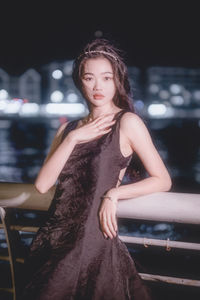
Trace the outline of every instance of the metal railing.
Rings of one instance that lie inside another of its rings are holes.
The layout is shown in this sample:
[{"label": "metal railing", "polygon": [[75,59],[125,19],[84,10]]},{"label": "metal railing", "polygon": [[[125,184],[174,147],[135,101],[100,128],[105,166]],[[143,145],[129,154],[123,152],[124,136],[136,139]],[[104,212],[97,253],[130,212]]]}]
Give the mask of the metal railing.
[{"label": "metal railing", "polygon": [[[140,221],[147,221],[166,222],[199,225],[200,223],[200,194],[164,192],[158,192],[131,199],[119,200],[117,208],[117,217],[124,219],[130,219]],[[55,186],[50,189],[47,193],[43,194],[39,193],[33,184],[11,183],[4,183],[0,183],[0,207],[17,207],[23,210],[47,211],[55,192]],[[146,248],[152,246],[165,247],[168,252],[173,248],[192,250],[196,251],[200,251],[200,243],[196,243],[177,241],[170,241],[168,237],[166,240],[134,236],[119,235],[119,238],[125,243],[142,245]],[[160,282],[197,287],[200,287],[200,280],[196,280],[187,278],[182,278],[166,276],[162,276],[158,274],[151,274],[139,273],[144,280]],[[29,227],[22,225],[11,224],[11,229],[29,232],[36,232],[38,227]]]}]

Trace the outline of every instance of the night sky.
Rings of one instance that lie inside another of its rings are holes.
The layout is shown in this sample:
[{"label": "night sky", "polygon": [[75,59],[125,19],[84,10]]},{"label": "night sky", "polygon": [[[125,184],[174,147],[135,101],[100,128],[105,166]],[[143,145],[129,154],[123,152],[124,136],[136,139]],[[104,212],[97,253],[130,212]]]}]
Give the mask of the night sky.
[{"label": "night sky", "polygon": [[140,7],[133,1],[109,2],[95,1],[91,2],[79,1],[68,2],[50,1],[45,5],[42,1],[42,6],[32,1],[26,1],[26,6],[22,5],[18,0],[13,3],[5,0],[6,4],[1,4],[0,31],[0,66],[11,75],[19,75],[29,68],[33,68],[40,69],[40,67],[52,61],[59,60],[73,59],[78,54],[80,49],[89,41],[94,38],[94,33],[99,30],[103,32],[103,37],[109,39],[125,52],[125,61],[130,65],[141,68],[145,68],[153,65],[191,67],[196,68],[200,67],[200,44],[199,40],[200,30],[200,19],[198,15],[199,10],[195,7],[191,5],[191,1],[176,5],[172,2],[161,1],[159,6],[150,3],[140,2]]}]

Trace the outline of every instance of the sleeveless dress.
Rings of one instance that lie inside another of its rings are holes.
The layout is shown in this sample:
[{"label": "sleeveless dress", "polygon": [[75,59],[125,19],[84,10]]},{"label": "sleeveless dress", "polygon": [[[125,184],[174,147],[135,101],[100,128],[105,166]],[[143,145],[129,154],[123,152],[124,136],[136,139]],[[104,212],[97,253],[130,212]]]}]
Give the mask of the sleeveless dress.
[{"label": "sleeveless dress", "polygon": [[[120,150],[119,137],[120,119],[127,110],[123,109],[114,114],[116,121],[112,127],[111,131],[90,141],[76,145],[63,168],[58,178],[58,182],[54,196],[48,212],[48,218],[40,228],[32,242],[29,256],[26,263],[26,285],[21,299],[36,300],[145,300],[151,299],[151,291],[144,283],[138,273],[134,262],[125,244],[119,239],[118,234],[112,239],[106,239],[101,231],[98,214],[101,202],[101,196],[107,191],[117,185],[120,170],[128,166],[132,155],[124,157]],[[74,120],[69,122],[63,133],[62,141],[68,133],[76,127],[79,120]]]}]

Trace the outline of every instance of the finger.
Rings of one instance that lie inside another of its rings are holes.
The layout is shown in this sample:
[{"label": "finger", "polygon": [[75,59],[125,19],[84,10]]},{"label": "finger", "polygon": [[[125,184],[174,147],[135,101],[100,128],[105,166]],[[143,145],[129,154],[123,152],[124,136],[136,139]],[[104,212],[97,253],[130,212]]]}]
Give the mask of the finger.
[{"label": "finger", "polygon": [[112,120],[112,121],[101,123],[103,124],[97,125],[97,126],[103,129],[105,129],[113,125],[116,121],[117,120]]},{"label": "finger", "polygon": [[110,215],[108,218],[107,216],[107,225],[109,230],[112,235],[112,237],[115,237],[116,235],[116,233],[111,220],[111,219]]},{"label": "finger", "polygon": [[113,227],[115,231],[116,233],[118,228],[117,227],[117,223],[115,214],[112,214],[111,216],[111,220]]},{"label": "finger", "polygon": [[[98,126],[98,127],[96,126],[95,125],[94,130],[98,135],[102,136],[101,135],[105,134],[113,129],[112,128],[112,127],[108,127],[108,124],[104,126]],[[109,125],[111,126],[113,124]],[[106,128],[103,127],[107,126],[106,127]]]},{"label": "finger", "polygon": [[103,233],[104,236],[107,240],[108,236],[106,233]]},{"label": "finger", "polygon": [[112,130],[111,126],[110,128],[104,130],[103,132],[106,133]]},{"label": "finger", "polygon": [[102,231],[108,236],[112,239],[113,235],[112,232],[111,232],[109,227],[108,226],[107,222],[107,218],[105,214],[103,215],[102,216]]},{"label": "finger", "polygon": [[102,132],[100,133],[107,132],[107,130],[111,130],[112,129],[112,125],[114,125],[115,121],[116,120],[109,122],[105,123],[98,125],[100,124],[96,124],[94,128],[97,132]]}]

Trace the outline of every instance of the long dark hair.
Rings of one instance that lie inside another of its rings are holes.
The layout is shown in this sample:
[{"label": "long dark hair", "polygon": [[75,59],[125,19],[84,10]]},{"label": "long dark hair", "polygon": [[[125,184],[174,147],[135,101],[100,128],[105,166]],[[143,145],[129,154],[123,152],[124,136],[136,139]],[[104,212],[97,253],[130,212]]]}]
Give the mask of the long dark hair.
[{"label": "long dark hair", "polygon": [[[112,66],[116,88],[116,92],[113,101],[116,106],[122,109],[125,109],[131,112],[136,113],[134,108],[133,101],[133,96],[132,94],[128,76],[128,71],[126,65],[122,56],[122,51],[108,41],[108,40],[101,38],[97,38],[86,45],[81,51],[78,57],[74,60],[73,65],[72,77],[75,85],[84,97],[84,92],[82,86],[82,82],[81,80],[84,68],[85,63],[88,59],[92,58],[96,58],[103,57],[109,60]],[[141,161],[136,153],[134,153],[126,171],[125,176],[128,180],[132,180],[137,181],[144,177],[145,170],[143,165]]]}]

